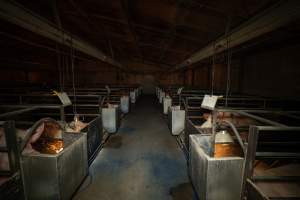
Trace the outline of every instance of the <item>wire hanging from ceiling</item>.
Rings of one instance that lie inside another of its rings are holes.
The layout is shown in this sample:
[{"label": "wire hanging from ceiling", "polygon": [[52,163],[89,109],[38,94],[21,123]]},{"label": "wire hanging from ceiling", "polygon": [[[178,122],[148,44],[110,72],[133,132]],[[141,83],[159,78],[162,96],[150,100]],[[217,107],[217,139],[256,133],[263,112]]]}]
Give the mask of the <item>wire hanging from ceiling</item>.
[{"label": "wire hanging from ceiling", "polygon": [[230,90],[231,82],[231,62],[232,52],[229,48],[229,44],[230,40],[229,34],[231,23],[231,18],[229,15],[228,20],[225,34],[226,36],[226,52],[227,70],[226,87],[225,104],[226,108],[228,105],[228,99]]},{"label": "wire hanging from ceiling", "polygon": [[73,45],[73,39],[71,36],[71,50],[70,54],[71,60],[70,58],[71,64],[72,79],[73,95],[73,112],[76,119],[77,116],[77,109],[76,94],[75,77],[74,60],[74,55],[75,53]]},{"label": "wire hanging from ceiling", "polygon": [[[65,69],[66,65],[65,67],[66,63],[65,61],[66,59],[66,55],[62,55],[61,58],[62,67],[61,71],[62,75],[62,84],[61,88],[62,86],[62,91],[64,91],[65,85]],[[65,40],[63,40],[63,47],[61,48],[64,48],[65,44]],[[65,37],[64,32],[62,32],[63,36],[64,39]]]},{"label": "wire hanging from ceiling", "polygon": [[228,99],[230,91],[231,83],[231,62],[232,54],[231,50],[228,49],[227,52],[227,75],[226,90],[225,105],[227,108],[228,104]]},{"label": "wire hanging from ceiling", "polygon": [[[63,92],[63,68],[62,70],[63,65],[62,61],[63,57],[63,51],[60,46],[58,42],[56,40],[56,47],[57,61],[59,76],[59,88],[60,92]],[[62,30],[62,26],[59,14],[57,5],[57,1],[56,0],[52,2],[51,7],[52,5],[52,9],[54,16],[54,18],[59,28],[63,35],[63,39],[64,37],[64,31]],[[64,44],[64,39],[63,42]]]},{"label": "wire hanging from ceiling", "polygon": [[213,47],[214,45],[212,60],[211,76],[211,95],[215,94],[214,93],[214,80],[215,76],[214,78],[215,72],[214,74],[215,69],[215,65],[216,53],[216,47],[214,43]]},{"label": "wire hanging from ceiling", "polygon": [[64,91],[63,90],[62,83],[62,66],[61,59],[62,57],[59,46],[60,45],[56,44],[56,48],[58,52],[57,53],[57,60],[59,75],[59,84],[60,92]]}]

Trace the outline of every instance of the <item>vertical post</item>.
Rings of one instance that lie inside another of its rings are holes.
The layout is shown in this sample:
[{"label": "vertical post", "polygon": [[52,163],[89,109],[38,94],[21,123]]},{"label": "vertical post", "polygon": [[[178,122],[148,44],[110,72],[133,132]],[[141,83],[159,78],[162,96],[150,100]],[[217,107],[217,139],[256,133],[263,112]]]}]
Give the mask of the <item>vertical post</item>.
[{"label": "vertical post", "polygon": [[195,86],[195,69],[193,69],[192,72],[192,81],[191,85],[194,86]]},{"label": "vertical post", "polygon": [[215,146],[215,139],[216,131],[217,121],[217,117],[218,111],[214,110],[212,112],[212,132],[211,143],[211,147],[210,156],[212,157],[214,156]]},{"label": "vertical post", "polygon": [[184,98],[186,99],[186,106],[185,104],[186,108],[185,107],[186,110],[187,115],[188,114],[189,106],[189,97]]},{"label": "vertical post", "polygon": [[99,111],[98,114],[100,115],[101,114],[102,104],[103,99],[102,96],[99,95],[98,100],[98,107]]},{"label": "vertical post", "polygon": [[64,106],[60,106],[60,118],[62,122],[64,132],[66,129],[66,122],[65,113]]},{"label": "vertical post", "polygon": [[244,164],[243,174],[242,189],[242,198],[245,194],[246,184],[247,179],[251,179],[254,169],[254,165],[256,154],[257,145],[259,130],[257,126],[255,126],[251,125],[249,129],[248,138],[248,142],[246,145],[246,154]]},{"label": "vertical post", "polygon": [[179,94],[179,106],[181,105],[181,101],[182,97],[181,99],[181,94]]},{"label": "vertical post", "polygon": [[245,78],[244,80],[245,76],[244,78],[245,74],[244,76],[245,68],[245,58],[243,57],[240,59],[239,72],[238,87],[238,89],[237,87],[239,93],[242,93],[244,88],[244,82]]},{"label": "vertical post", "polygon": [[19,170],[20,166],[19,160],[20,158],[19,143],[17,138],[15,126],[15,122],[13,121],[7,121],[4,126],[5,135],[8,153],[9,163],[10,169],[10,173],[13,174]]},{"label": "vertical post", "polygon": [[19,104],[22,104],[23,100],[22,102],[22,97],[23,96],[19,95]]},{"label": "vertical post", "polygon": [[60,117],[62,122],[65,122],[66,121],[65,116],[64,106],[60,106]]}]

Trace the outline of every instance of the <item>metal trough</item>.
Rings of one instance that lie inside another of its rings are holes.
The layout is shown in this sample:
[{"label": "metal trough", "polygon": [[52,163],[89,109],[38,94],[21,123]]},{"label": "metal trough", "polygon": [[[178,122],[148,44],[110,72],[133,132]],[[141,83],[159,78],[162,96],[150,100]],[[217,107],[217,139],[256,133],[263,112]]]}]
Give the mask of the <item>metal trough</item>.
[{"label": "metal trough", "polygon": [[244,158],[238,157],[226,157],[218,158],[210,157],[209,153],[211,149],[211,135],[198,135],[190,135],[190,147],[189,166],[189,170],[192,182],[199,197],[199,199],[206,200],[240,200],[242,184],[242,173]]},{"label": "metal trough", "polygon": [[169,127],[173,135],[179,135],[183,130],[184,132],[185,124],[185,110],[179,110],[181,109],[177,107],[179,106],[171,106],[173,107],[169,107],[168,111]]},{"label": "metal trough", "polygon": [[63,134],[64,145],[65,145],[63,150],[57,154],[53,155],[54,154],[27,153],[23,153],[21,157],[21,167],[25,198],[29,200],[54,200],[52,199],[61,200],[69,200],[86,176],[88,172],[87,145],[87,140],[86,135],[78,133],[74,134],[68,133]]},{"label": "metal trough", "polygon": [[159,98],[161,90],[160,88],[156,87],[156,95],[159,100]]},{"label": "metal trough", "polygon": [[135,91],[131,91],[130,93],[130,97],[131,103],[134,103],[132,104],[136,103],[136,92]]},{"label": "metal trough", "polygon": [[161,103],[162,105],[163,101],[163,100],[165,96],[165,92],[161,91],[160,94],[159,99],[159,103]]},{"label": "metal trough", "polygon": [[120,125],[121,118],[121,114],[120,107],[117,105],[113,106],[115,107],[107,108],[102,108],[102,120],[103,128],[109,133],[113,133],[117,132],[118,129]]},{"label": "metal trough", "polygon": [[139,97],[139,89],[137,88],[134,90],[136,94],[136,99],[140,98]]},{"label": "metal trough", "polygon": [[172,97],[171,99],[168,95],[167,97],[164,97],[163,100],[163,112],[164,114],[168,114],[168,108],[172,106]]},{"label": "metal trough", "polygon": [[127,113],[129,112],[130,104],[129,100],[129,96],[122,96],[120,99],[121,111],[126,114]]}]

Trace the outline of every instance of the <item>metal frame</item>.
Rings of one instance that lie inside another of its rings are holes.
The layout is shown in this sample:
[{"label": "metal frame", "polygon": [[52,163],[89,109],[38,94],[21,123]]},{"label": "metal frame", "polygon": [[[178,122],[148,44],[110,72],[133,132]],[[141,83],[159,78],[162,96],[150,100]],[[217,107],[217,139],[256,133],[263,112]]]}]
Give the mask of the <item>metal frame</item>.
[{"label": "metal frame", "polygon": [[0,175],[3,176],[11,176],[17,172],[19,170],[20,166],[18,161],[20,157],[19,142],[17,138],[16,130],[14,121],[5,121],[3,125],[4,127],[4,133],[6,141],[6,149],[5,147],[0,149],[0,152],[9,154],[8,155],[9,161],[9,168],[11,168],[7,171],[0,170]]},{"label": "metal frame", "polygon": [[[36,109],[40,108],[49,109],[57,109],[60,111],[61,121],[66,121],[65,116],[70,116],[69,111],[65,111],[65,106],[57,104],[60,103],[59,99],[55,97],[51,94],[46,91],[37,91],[39,90],[30,91],[29,89],[19,88],[12,94],[7,92],[10,90],[7,88],[0,88],[0,91],[4,89],[5,93],[0,93],[0,97],[4,102],[0,107],[8,107],[30,109]],[[129,91],[135,90],[139,87],[135,86],[123,86],[121,87],[112,86],[110,95],[104,87],[90,88],[76,88],[76,107],[83,110],[87,110],[89,108],[99,108],[97,112],[91,113],[92,112],[84,113],[79,113],[82,115],[92,115],[96,116],[101,113],[101,108],[107,103],[120,104],[120,100],[121,96],[125,94],[129,96]],[[67,93],[71,100],[75,98],[72,89],[73,88],[66,88]],[[53,113],[41,113],[44,114],[51,114],[52,117],[58,114]],[[24,93],[24,91],[29,91],[28,93]],[[45,103],[44,100],[47,100],[48,103]],[[33,103],[27,103],[31,101]],[[7,99],[6,102],[3,100]],[[12,104],[11,102],[15,102]]]},{"label": "metal frame", "polygon": [[20,162],[19,164],[20,157],[20,153],[19,142],[16,133],[15,122],[13,121],[6,121],[1,123],[4,127],[4,132],[6,139],[6,149],[5,147],[0,149],[0,152],[5,153],[7,152],[9,160],[9,170],[7,171],[1,170],[0,172],[0,176],[6,176],[10,178],[0,186],[0,196],[4,198],[10,199],[14,199],[21,198],[23,195],[22,181],[20,175]]},{"label": "metal frame", "polygon": [[[295,197],[291,198],[287,197],[267,197],[259,187],[254,182],[259,181],[273,182],[280,181],[289,182],[300,181],[300,176],[255,176],[253,172],[254,172],[254,161],[264,159],[271,159],[300,160],[300,152],[289,151],[291,149],[284,149],[280,146],[276,148],[276,152],[267,152],[261,151],[258,147],[259,144],[262,145],[260,141],[260,134],[272,134],[272,139],[270,136],[269,139],[271,141],[277,137],[288,132],[293,132],[294,136],[298,137],[296,141],[295,138],[291,138],[291,135],[288,136],[289,141],[285,141],[285,145],[289,146],[294,145],[297,141],[300,145],[299,135],[300,131],[300,127],[293,127],[259,126],[251,126],[249,130],[248,141],[248,145],[246,159],[244,175],[244,181],[245,195],[249,197],[249,200],[260,199],[267,199],[265,200],[274,199],[299,199],[300,197]],[[277,143],[273,143],[274,146]]]},{"label": "metal frame", "polygon": [[[211,134],[215,135],[217,126],[221,125],[217,119],[218,112],[229,112],[235,115],[239,115],[244,116],[247,118],[253,119],[259,122],[264,125],[258,126],[249,124],[248,135],[248,140],[242,142],[244,148],[244,152],[246,156],[244,168],[243,189],[244,195],[248,195],[248,198],[253,197],[253,198],[248,200],[252,200],[261,199],[268,200],[270,199],[255,185],[255,181],[265,181],[270,182],[279,181],[292,181],[290,182],[300,181],[300,177],[269,176],[253,177],[254,161],[258,159],[280,159],[291,160],[300,159],[300,152],[257,152],[257,146],[259,142],[259,133],[262,131],[267,131],[272,134],[272,138],[276,138],[276,134],[272,133],[275,131],[285,133],[281,131],[293,131],[294,131],[297,136],[300,131],[300,127],[289,127],[285,124],[275,121],[256,115],[257,114],[265,113],[277,115],[278,114],[285,116],[291,117],[290,113],[298,113],[298,111],[277,111],[255,110],[247,110],[225,109],[217,109],[213,111],[213,122],[211,130]],[[197,128],[192,122],[191,120],[187,120],[187,124],[186,129],[192,134],[207,134],[206,130]],[[292,138],[290,138],[291,145],[295,145],[296,141]],[[281,197],[277,199],[295,199],[300,198],[300,197],[294,198],[281,198]],[[300,121],[298,117],[293,115],[291,116],[298,120],[300,126]],[[212,139],[212,148],[214,145],[214,139]],[[300,141],[298,141],[297,145],[300,145]],[[282,147],[278,146],[277,150]],[[248,194],[244,193],[248,190]],[[277,198],[269,198],[271,199],[275,199]],[[277,143],[273,143],[276,145]],[[251,194],[249,194],[250,190]]]},{"label": "metal frame", "polygon": [[[0,98],[4,99],[15,98],[15,104],[0,105],[0,108],[9,109],[8,112],[0,114],[0,118],[7,120],[8,119],[18,119],[15,121],[1,121],[0,124],[5,126],[5,131],[7,143],[7,148],[0,149],[2,151],[6,151],[8,152],[11,169],[11,172],[0,172],[3,175],[12,175],[17,173],[20,169],[19,164],[20,152],[19,147],[23,145],[17,141],[15,125],[16,124],[33,126],[34,122],[26,121],[22,121],[23,114],[28,115],[27,113],[31,113],[30,116],[37,117],[53,116],[65,122],[73,115],[72,106],[58,104],[58,98],[54,97],[45,91],[38,92],[38,90],[31,93],[23,93],[27,90],[20,89],[19,92],[15,92],[14,94],[0,93]],[[78,89],[78,93],[76,96],[78,104],[75,105],[81,108],[83,112],[79,115],[92,119],[88,121],[88,126],[84,128],[81,132],[87,136],[87,148],[88,166],[92,163],[98,153],[102,148],[109,136],[103,132],[101,117],[101,108],[108,102],[119,102],[121,95],[126,94],[131,90],[136,89],[136,87],[122,87],[118,88],[112,88],[112,93],[108,96],[107,91],[99,88],[82,88]],[[49,102],[46,104],[41,97],[50,98]],[[74,97],[71,88],[69,94],[71,99]],[[53,113],[49,110],[60,110],[56,113]],[[24,101],[27,97],[31,101]]]}]

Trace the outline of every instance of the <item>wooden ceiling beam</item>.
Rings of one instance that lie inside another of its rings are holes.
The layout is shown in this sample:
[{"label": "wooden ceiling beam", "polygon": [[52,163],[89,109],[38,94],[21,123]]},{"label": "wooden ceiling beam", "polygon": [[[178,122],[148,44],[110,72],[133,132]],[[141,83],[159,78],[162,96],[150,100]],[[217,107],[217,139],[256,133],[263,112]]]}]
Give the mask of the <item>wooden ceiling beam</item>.
[{"label": "wooden ceiling beam", "polygon": [[120,0],[125,17],[128,28],[134,39],[134,43],[140,57],[143,61],[143,56],[139,42],[139,39],[135,30],[135,28],[132,21],[133,21],[129,6],[130,6],[129,2],[131,2],[128,0]]},{"label": "wooden ceiling beam", "polygon": [[[108,21],[115,25],[115,23],[118,23],[123,25],[127,25],[127,23],[126,21],[122,19],[118,19],[105,16],[93,13],[90,13],[92,14],[88,14],[92,17],[97,18],[101,20]],[[152,26],[142,24],[134,23],[132,21],[132,25],[135,27],[156,33],[163,34],[165,35],[169,32]],[[198,38],[180,34],[177,31],[175,34],[176,37],[187,40],[197,42],[202,42],[204,41],[200,39],[202,38]],[[188,24],[179,23],[178,25],[187,27],[195,30],[200,31],[207,34],[207,31],[205,31],[200,27]],[[64,11],[64,14],[71,15],[79,17],[75,12],[71,11]],[[135,30],[136,32],[138,31],[136,30]]]},{"label": "wooden ceiling beam", "polygon": [[21,27],[34,33],[57,42],[63,45],[73,46],[77,50],[91,56],[110,64],[123,70],[127,70],[122,64],[106,55],[100,50],[96,47],[81,39],[63,30],[56,27],[56,26],[45,19],[35,14],[29,10],[20,5],[13,1],[9,0],[0,0],[0,18]]},{"label": "wooden ceiling beam", "polygon": [[285,0],[287,1],[282,1],[263,11],[238,27],[229,32],[228,36],[223,36],[214,41],[199,51],[195,53],[178,65],[176,66],[175,70],[183,69],[193,64],[203,60],[216,54],[220,53],[229,48],[232,48],[242,44],[265,34],[271,32],[292,22],[300,18],[300,0]]}]

